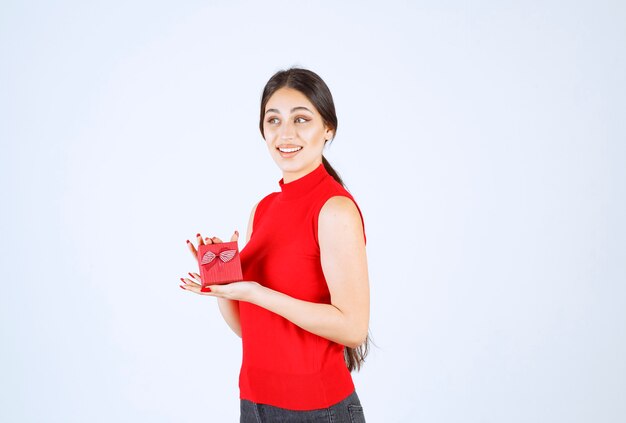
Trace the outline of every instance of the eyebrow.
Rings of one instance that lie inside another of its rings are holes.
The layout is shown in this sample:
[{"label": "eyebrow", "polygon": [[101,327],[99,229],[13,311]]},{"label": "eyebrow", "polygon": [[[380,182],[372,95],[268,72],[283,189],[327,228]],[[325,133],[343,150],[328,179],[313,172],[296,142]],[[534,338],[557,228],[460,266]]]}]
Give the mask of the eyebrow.
[{"label": "eyebrow", "polygon": [[[306,107],[302,106],[298,106],[291,109],[291,113],[295,112],[294,111],[302,109],[305,110],[310,111],[308,112],[313,113],[311,110]],[[269,109],[264,113],[266,114],[270,112],[275,112],[280,114],[279,110],[277,109]]]}]

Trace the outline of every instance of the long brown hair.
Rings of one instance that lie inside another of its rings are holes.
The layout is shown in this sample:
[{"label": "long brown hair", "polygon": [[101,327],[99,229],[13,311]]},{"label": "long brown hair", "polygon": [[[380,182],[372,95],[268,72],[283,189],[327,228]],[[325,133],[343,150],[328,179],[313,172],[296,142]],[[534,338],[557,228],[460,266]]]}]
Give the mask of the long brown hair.
[{"label": "long brown hair", "polygon": [[[333,136],[330,141],[334,140],[338,124],[334,103],[331,92],[323,80],[313,71],[297,67],[293,67],[276,72],[265,85],[261,99],[259,128],[265,139],[263,125],[266,105],[272,95],[279,89],[285,87],[296,89],[307,97],[310,102],[314,105],[322,117],[324,124],[333,129]],[[369,351],[370,337],[368,333],[364,343],[356,348],[344,347],[344,355],[346,364],[350,372],[360,369]],[[332,167],[326,158],[322,154],[322,162],[327,172],[338,182],[347,189],[343,181],[336,170]]]}]

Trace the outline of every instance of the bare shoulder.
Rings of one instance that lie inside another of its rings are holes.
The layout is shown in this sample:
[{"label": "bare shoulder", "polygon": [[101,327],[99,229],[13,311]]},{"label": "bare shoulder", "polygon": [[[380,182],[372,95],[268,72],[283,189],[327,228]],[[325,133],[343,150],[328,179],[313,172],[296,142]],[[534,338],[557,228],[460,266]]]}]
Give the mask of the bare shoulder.
[{"label": "bare shoulder", "polygon": [[253,205],[251,212],[251,215],[249,216],[254,217],[255,212],[257,208],[257,207],[262,200],[263,199],[259,200]]},{"label": "bare shoulder", "polygon": [[357,226],[361,227],[361,218],[360,213],[354,201],[347,196],[337,195],[328,199],[321,208],[319,216],[319,221],[320,229],[327,228],[339,228],[347,226]]},{"label": "bare shoulder", "polygon": [[248,242],[249,241],[253,231],[253,226],[254,218],[257,207],[262,200],[260,200],[256,202],[252,208],[249,219],[246,236],[246,242]]}]

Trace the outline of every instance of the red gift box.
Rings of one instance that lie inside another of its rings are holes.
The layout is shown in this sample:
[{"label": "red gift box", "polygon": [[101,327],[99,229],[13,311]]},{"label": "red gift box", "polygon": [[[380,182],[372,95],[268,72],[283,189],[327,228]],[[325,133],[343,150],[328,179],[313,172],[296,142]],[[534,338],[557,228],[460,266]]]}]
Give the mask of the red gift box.
[{"label": "red gift box", "polygon": [[201,292],[209,292],[208,285],[225,284],[243,280],[240,258],[237,241],[199,245],[197,252],[201,278]]}]

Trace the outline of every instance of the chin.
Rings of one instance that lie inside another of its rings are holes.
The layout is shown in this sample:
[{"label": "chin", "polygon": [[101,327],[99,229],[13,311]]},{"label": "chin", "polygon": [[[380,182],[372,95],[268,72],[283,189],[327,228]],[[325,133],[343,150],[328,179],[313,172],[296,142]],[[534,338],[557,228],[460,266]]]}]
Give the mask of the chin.
[{"label": "chin", "polygon": [[315,157],[310,157],[304,156],[296,157],[288,159],[284,158],[279,155],[272,155],[273,159],[282,172],[295,173],[299,173],[303,171],[308,169],[312,169],[313,164],[316,160]]},{"label": "chin", "polygon": [[290,160],[286,160],[281,157],[273,158],[278,167],[283,171],[287,172],[291,172],[298,171],[306,167],[306,164],[299,161]]},{"label": "chin", "polygon": [[282,163],[277,163],[278,166],[282,172],[297,172],[301,170],[302,170],[303,166],[292,163],[286,163],[288,164]]}]

